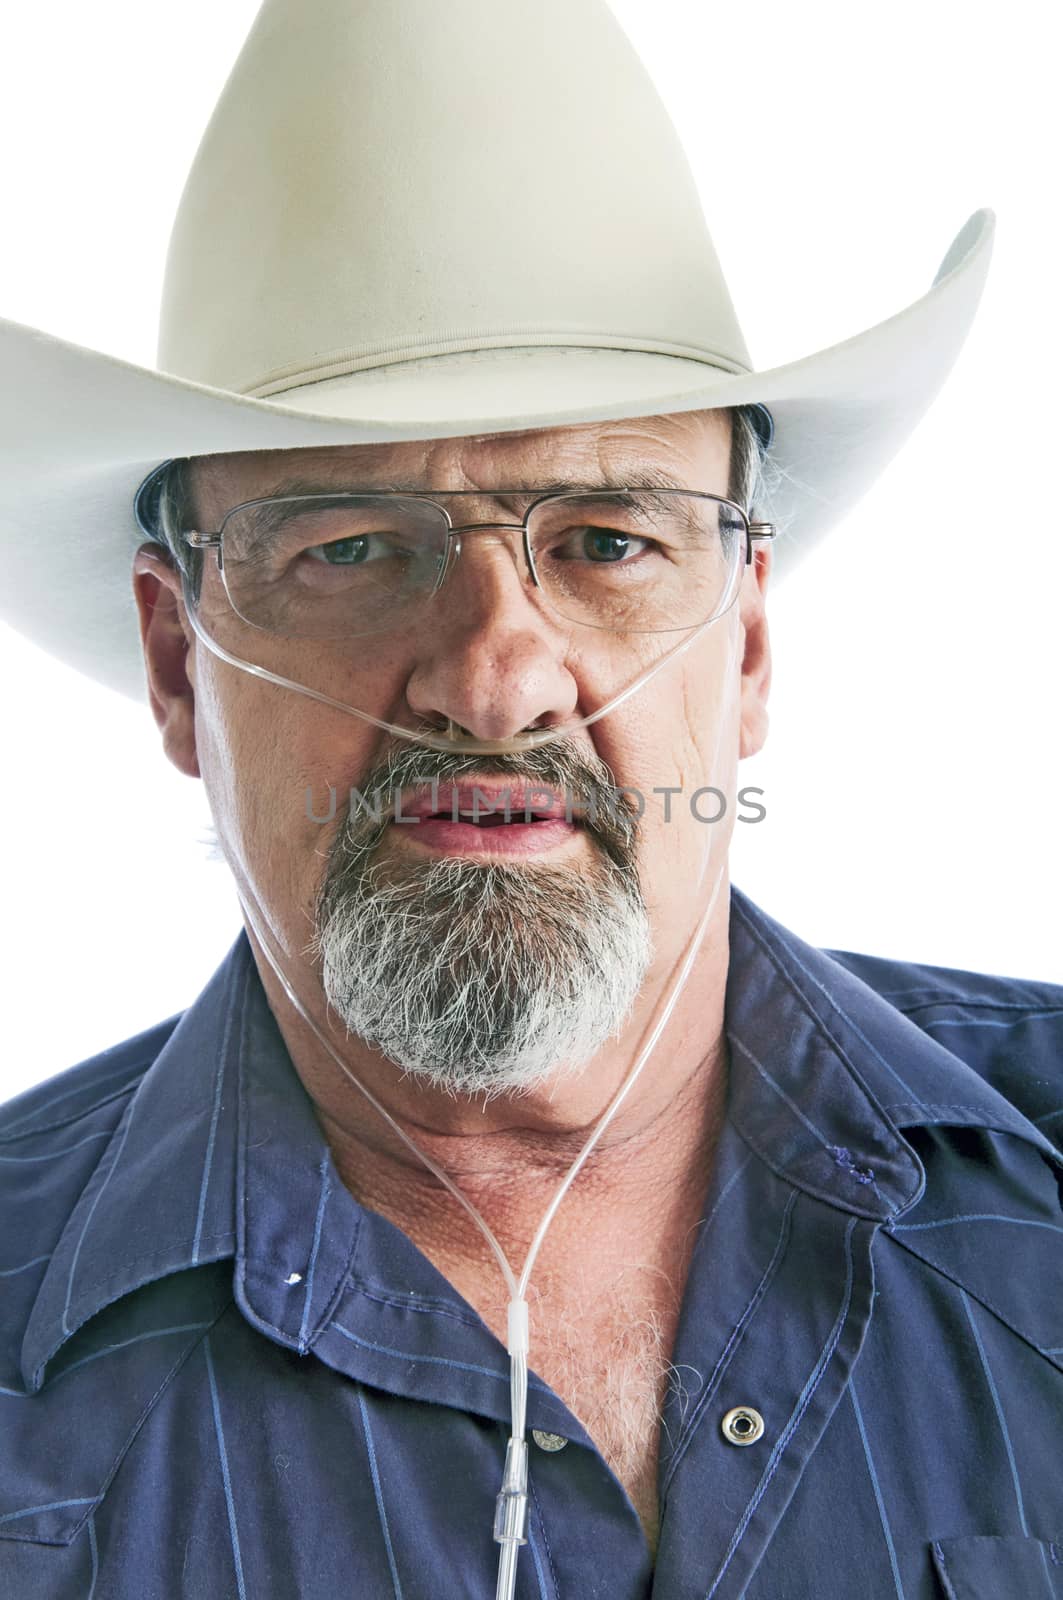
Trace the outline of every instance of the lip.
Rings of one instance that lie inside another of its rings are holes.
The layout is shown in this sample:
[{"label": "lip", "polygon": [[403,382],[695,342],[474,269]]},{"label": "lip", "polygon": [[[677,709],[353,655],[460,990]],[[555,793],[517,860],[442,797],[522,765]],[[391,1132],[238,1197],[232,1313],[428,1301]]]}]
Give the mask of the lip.
[{"label": "lip", "polygon": [[566,822],[563,817],[529,823],[517,822],[491,827],[481,827],[470,821],[452,821],[449,817],[437,817],[431,815],[405,827],[392,821],[388,830],[416,849],[421,848],[451,856],[503,856],[511,858],[528,858],[553,852],[583,837],[583,830],[575,823]]},{"label": "lip", "polygon": [[[396,818],[425,823],[429,818],[444,820],[454,826],[475,827],[475,823],[461,823],[461,817],[473,818],[508,812],[512,820],[510,827],[522,826],[526,817],[530,826],[541,826],[544,821],[562,821],[569,827],[575,826],[578,797],[570,794],[566,802],[552,786],[532,784],[522,778],[503,782],[496,778],[482,781],[442,782],[402,797]],[[539,824],[531,823],[532,817],[540,820]]]},{"label": "lip", "polygon": [[[570,794],[567,803],[553,786],[535,784],[520,778],[504,780],[495,777],[477,781],[468,777],[459,782],[442,781],[401,796],[391,828],[413,844],[446,855],[530,857],[548,853],[570,843],[584,831],[575,813],[579,798]],[[478,825],[476,819],[496,815],[511,819],[492,826]]]}]

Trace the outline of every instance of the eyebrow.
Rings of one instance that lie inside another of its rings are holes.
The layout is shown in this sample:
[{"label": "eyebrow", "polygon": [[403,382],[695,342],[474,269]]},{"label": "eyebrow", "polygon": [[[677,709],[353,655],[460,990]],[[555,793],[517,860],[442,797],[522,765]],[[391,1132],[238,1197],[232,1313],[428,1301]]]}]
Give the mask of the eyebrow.
[{"label": "eyebrow", "polygon": [[503,495],[523,495],[536,496],[540,494],[635,489],[659,489],[690,490],[691,486],[663,467],[640,466],[615,479],[610,475],[566,478],[524,486],[507,484],[498,489],[484,488],[454,491],[414,486],[398,480],[356,484],[321,481],[304,477],[290,477],[280,481],[258,498],[281,498],[306,495],[338,495],[407,493],[431,498],[437,494],[447,498],[457,494],[487,498]]},{"label": "eyebrow", "polygon": [[520,497],[532,499],[551,494],[584,493],[664,489],[688,491],[690,487],[664,468],[643,465],[627,472],[615,482],[609,474],[597,477],[559,479],[527,487],[510,485],[497,489],[482,488],[457,491],[442,491],[413,487],[398,480],[356,485],[322,481],[302,476],[291,476],[279,481],[266,493],[245,504],[255,504],[253,529],[242,549],[244,558],[261,558],[266,554],[291,514],[282,501],[303,496],[343,496],[404,493],[429,498],[439,495],[444,501],[456,495],[497,499],[502,504]]}]

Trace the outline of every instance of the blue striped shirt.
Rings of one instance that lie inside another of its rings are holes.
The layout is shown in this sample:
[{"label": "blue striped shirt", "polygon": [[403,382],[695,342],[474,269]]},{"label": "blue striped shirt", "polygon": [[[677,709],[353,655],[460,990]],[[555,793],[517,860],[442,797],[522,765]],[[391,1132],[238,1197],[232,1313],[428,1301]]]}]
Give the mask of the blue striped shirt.
[{"label": "blue striped shirt", "polygon": [[[530,1529],[517,1574],[520,1600],[942,1600],[1063,1598],[1063,988],[812,949],[734,892],[726,1015],[730,1060],[726,1120],[715,1153],[672,1359],[684,1377],[665,1402],[659,1468],[660,1544],[654,1565],[634,1508],[576,1417],[532,1372],[528,1426],[569,1441],[551,1453],[532,1445]],[[497,1549],[490,1534],[509,1418],[507,1355],[478,1315],[399,1229],[356,1202],[338,1178],[308,1097],[293,1069],[243,936],[189,1010],[24,1094],[0,1112],[0,1596],[17,1600],[331,1600],[337,1596],[414,1600],[494,1596]],[[732,1443],[721,1423],[739,1405],[760,1412],[765,1428],[753,1444]]]}]

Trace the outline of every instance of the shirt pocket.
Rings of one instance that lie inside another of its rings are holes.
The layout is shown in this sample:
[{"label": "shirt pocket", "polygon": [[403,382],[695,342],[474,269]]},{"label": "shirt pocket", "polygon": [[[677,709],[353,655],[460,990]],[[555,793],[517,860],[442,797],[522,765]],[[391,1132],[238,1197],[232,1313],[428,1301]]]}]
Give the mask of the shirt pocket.
[{"label": "shirt pocket", "polygon": [[949,1600],[1063,1600],[1063,1546],[1022,1535],[995,1536],[988,1535],[951,1537],[932,1541],[930,1546],[935,1570],[943,1595]]},{"label": "shirt pocket", "polygon": [[[87,1529],[69,1544],[43,1544],[28,1540],[0,1539],[0,1594],[8,1600],[85,1600],[94,1594],[102,1600],[102,1590],[95,1580],[97,1552],[93,1535]],[[107,1589],[107,1594],[118,1600],[127,1591]]]}]

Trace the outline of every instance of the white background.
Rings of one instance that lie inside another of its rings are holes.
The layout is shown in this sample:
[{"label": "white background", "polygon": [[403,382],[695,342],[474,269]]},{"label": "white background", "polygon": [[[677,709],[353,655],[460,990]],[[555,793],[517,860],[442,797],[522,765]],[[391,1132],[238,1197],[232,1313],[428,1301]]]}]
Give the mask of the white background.
[{"label": "white background", "polygon": [[[998,211],[998,249],[981,315],[951,380],[919,431],[872,493],[776,596],[774,722],[768,750],[743,775],[766,789],[767,821],[737,829],[734,878],[770,912],[816,943],[1031,977],[1062,979],[1059,722],[1063,564],[1058,473],[1060,398],[1057,87],[1044,0],[1019,0],[1006,8],[907,0],[878,8],[818,0],[715,5],[680,0],[614,0],[660,85],[687,145],[755,364],[762,369],[807,354],[890,315],[926,290],[954,231],[981,204]],[[200,787],[167,765],[149,712],[70,673],[10,632],[0,630],[6,780],[0,788],[3,833],[5,1042],[1,1097],[185,1007],[201,988],[239,930],[227,868],[207,855],[208,809]],[[5,8],[0,126],[3,184],[0,314],[150,366],[169,223],[200,134],[256,9],[256,0],[98,0]]]}]

